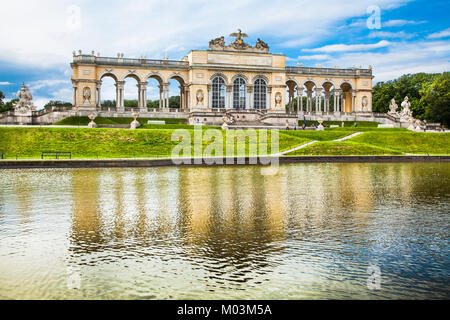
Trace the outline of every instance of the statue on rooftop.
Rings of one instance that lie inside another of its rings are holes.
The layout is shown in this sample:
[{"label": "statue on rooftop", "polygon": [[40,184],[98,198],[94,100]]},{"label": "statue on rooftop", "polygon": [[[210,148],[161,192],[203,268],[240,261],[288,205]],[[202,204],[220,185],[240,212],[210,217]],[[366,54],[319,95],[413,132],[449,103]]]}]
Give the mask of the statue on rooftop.
[{"label": "statue on rooftop", "polygon": [[258,37],[256,44],[255,43],[255,48],[260,50],[266,52],[270,49],[269,48],[268,44],[263,41],[259,38]]},{"label": "statue on rooftop", "polygon": [[223,49],[225,47],[225,43],[224,36],[214,39],[212,39],[209,43],[210,50],[211,49]]}]

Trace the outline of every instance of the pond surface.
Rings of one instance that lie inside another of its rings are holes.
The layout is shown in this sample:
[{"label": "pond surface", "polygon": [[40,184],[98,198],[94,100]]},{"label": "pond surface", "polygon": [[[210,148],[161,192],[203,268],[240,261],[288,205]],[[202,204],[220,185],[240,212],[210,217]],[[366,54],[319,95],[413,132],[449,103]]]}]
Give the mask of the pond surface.
[{"label": "pond surface", "polygon": [[449,220],[450,196],[450,163],[418,163],[328,164],[283,164],[276,175],[261,175],[261,168],[257,166],[114,169],[56,169],[0,170],[0,299],[333,299],[450,298]]}]

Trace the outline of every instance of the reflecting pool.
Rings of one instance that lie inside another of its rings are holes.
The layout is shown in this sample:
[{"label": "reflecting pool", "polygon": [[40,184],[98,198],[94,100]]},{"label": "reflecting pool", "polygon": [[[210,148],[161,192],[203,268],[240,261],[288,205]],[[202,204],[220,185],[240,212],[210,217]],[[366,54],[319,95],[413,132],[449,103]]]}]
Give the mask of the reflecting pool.
[{"label": "reflecting pool", "polygon": [[262,175],[259,166],[186,167],[111,169],[52,169],[0,170],[0,299],[275,299],[359,299],[450,298],[449,220],[450,196],[450,163],[312,163],[281,165],[276,175]]}]

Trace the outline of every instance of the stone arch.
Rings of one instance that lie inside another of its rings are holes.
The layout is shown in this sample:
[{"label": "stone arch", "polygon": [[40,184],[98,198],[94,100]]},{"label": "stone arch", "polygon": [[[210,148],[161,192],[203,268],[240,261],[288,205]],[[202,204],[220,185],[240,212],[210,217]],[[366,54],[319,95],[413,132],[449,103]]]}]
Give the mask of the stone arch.
[{"label": "stone arch", "polygon": [[286,79],[286,84],[289,82],[291,82],[295,83],[296,86],[299,86],[299,81],[298,83],[297,79],[289,77],[289,78]]},{"label": "stone arch", "polygon": [[341,106],[341,111],[346,112],[352,112],[352,103],[353,97],[352,95],[353,91],[353,87],[351,82],[346,80],[344,80],[340,82],[339,88],[341,92],[341,102],[342,108]]},{"label": "stone arch", "polygon": [[316,84],[318,83],[313,79],[306,79],[301,82],[301,87],[302,87],[308,88],[309,87],[305,84],[310,83],[314,85],[311,87],[320,87]]},{"label": "stone arch", "polygon": [[122,81],[124,81],[128,78],[134,78],[138,83],[142,82],[142,80],[139,75],[140,74],[138,74],[134,72],[127,72],[123,77]]},{"label": "stone arch", "polygon": [[325,89],[324,84],[329,83],[334,87],[337,88],[337,87],[334,81],[332,80],[334,79],[327,79],[323,80],[320,84],[320,85],[323,89],[324,87]]},{"label": "stone arch", "polygon": [[119,81],[119,76],[114,71],[110,70],[106,70],[101,73],[100,74],[98,78],[101,81],[102,78],[106,77],[110,77],[114,79],[116,83]]},{"label": "stone arch", "polygon": [[259,73],[261,74],[256,74],[252,79],[252,83],[254,83],[257,79],[261,79],[265,80],[265,81],[268,86],[270,82],[268,77],[266,75]]},{"label": "stone arch", "polygon": [[236,73],[236,75],[235,73],[231,79],[231,81],[232,85],[237,78],[241,78],[245,80],[244,81],[248,84],[249,82],[249,78],[243,73]]},{"label": "stone arch", "polygon": [[219,77],[223,78],[225,82],[225,85],[228,85],[229,83],[228,78],[224,73],[220,72],[217,72],[213,73],[210,77],[210,81],[212,82],[214,78]]},{"label": "stone arch", "polygon": [[181,85],[185,85],[187,82],[187,81],[184,75],[178,72],[175,72],[168,76],[167,80],[174,79],[178,81]]},{"label": "stone arch", "polygon": [[296,109],[295,102],[296,88],[299,88],[298,83],[295,79],[291,78],[288,78],[286,81],[286,88],[287,86],[286,95],[286,99],[288,106],[288,111],[292,113]]},{"label": "stone arch", "polygon": [[147,74],[145,78],[146,80],[150,78],[155,79],[159,82],[160,85],[163,85],[165,82],[164,76],[158,72],[151,72]]},{"label": "stone arch", "polygon": [[[179,83],[179,105],[180,109],[187,109],[186,89],[185,87],[187,82],[184,76],[179,72],[174,72],[167,77],[167,82],[170,83],[171,78]],[[170,94],[171,90],[169,84],[167,87],[167,94],[169,97],[169,104],[170,102]]]},{"label": "stone arch", "polygon": [[353,89],[353,85],[351,81],[343,79],[343,80],[340,81],[338,87],[336,88],[342,88],[342,86],[346,84],[350,86],[351,89]]}]

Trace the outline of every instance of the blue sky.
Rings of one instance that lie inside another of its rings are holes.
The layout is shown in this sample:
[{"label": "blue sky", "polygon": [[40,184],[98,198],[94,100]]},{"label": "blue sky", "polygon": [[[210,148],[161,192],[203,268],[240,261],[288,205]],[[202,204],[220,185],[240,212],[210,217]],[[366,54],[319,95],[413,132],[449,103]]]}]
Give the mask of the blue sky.
[{"label": "blue sky", "polygon": [[[144,54],[149,58],[161,58],[166,55],[171,59],[181,59],[191,49],[206,49],[210,39],[224,35],[227,43],[233,40],[227,35],[240,28],[250,36],[246,40],[253,44],[260,38],[269,44],[271,53],[282,53],[286,55],[288,65],[314,66],[318,63],[324,67],[374,66],[375,82],[389,80],[407,73],[450,71],[450,1],[364,0],[281,1],[243,0],[217,1],[213,0],[157,1],[140,0],[124,1],[53,1],[49,0],[33,1],[17,0],[2,4],[3,15],[0,21],[0,88],[9,100],[14,97],[22,82],[28,84],[33,94],[36,105],[42,107],[49,99],[71,101],[72,93],[70,64],[73,50],[100,52],[102,56],[115,56],[122,51],[126,57],[139,57]],[[114,98],[113,82],[105,79],[102,90],[102,98]],[[131,78],[125,86],[125,98],[135,99],[136,87]],[[149,99],[157,98],[156,84],[150,82],[148,93]],[[381,25],[374,24],[373,18],[379,8]],[[177,84],[175,80],[170,89],[175,96]]]}]

